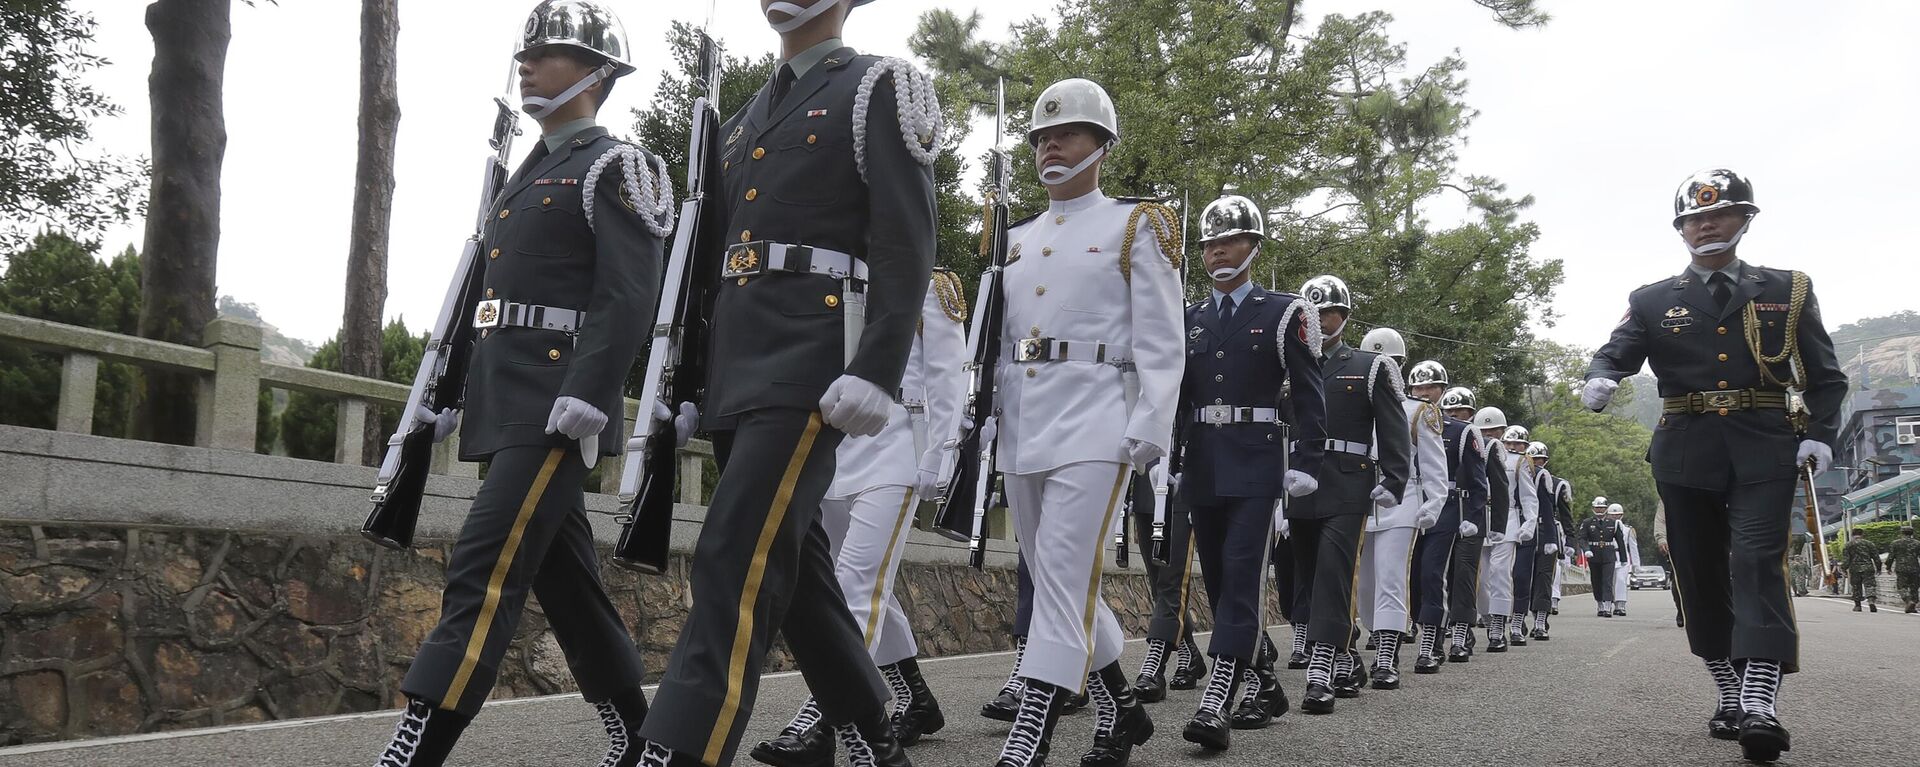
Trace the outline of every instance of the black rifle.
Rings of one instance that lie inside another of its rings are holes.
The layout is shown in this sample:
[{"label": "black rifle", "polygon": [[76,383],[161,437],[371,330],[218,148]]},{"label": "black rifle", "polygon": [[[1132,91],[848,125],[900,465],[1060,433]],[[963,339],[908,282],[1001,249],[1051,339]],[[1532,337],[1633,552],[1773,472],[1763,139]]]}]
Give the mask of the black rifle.
[{"label": "black rifle", "polygon": [[475,336],[471,318],[484,277],[484,262],[479,257],[487,223],[509,175],[508,164],[513,138],[520,133],[517,112],[503,98],[494,98],[497,110],[489,145],[494,151],[486,160],[474,232],[467,239],[425,348],[407,401],[394,434],[389,439],[371,498],[373,507],[360,530],[363,536],[381,546],[402,550],[412,545],[433,451],[435,426],[417,417],[422,406],[436,413],[460,405]]},{"label": "black rifle", "polygon": [[955,473],[935,520],[934,531],[952,540],[969,542],[969,564],[977,569],[985,565],[985,516],[994,499],[991,491],[996,467],[996,452],[992,441],[983,439],[983,430],[996,409],[996,376],[1000,355],[1004,313],[1002,275],[1007,263],[1010,173],[1008,155],[1001,145],[1004,134],[1004,82],[999,87],[991,170],[993,184],[983,225],[987,235],[989,266],[982,275],[970,335],[969,389],[966,406],[967,420],[972,424],[960,435]]},{"label": "black rifle", "polygon": [[713,40],[703,31],[700,35],[698,87],[705,87],[705,95],[695,97],[690,124],[686,196],[681,206],[663,282],[639,397],[640,411],[627,451],[619,492],[622,509],[616,520],[623,526],[611,556],[617,566],[649,574],[663,574],[667,563],[678,473],[676,428],[672,419],[657,421],[654,417],[654,403],[700,402],[704,397],[709,306],[718,277],[717,259],[722,250],[719,216],[703,214],[707,190],[720,188],[714,154],[720,146],[718,105],[719,59]]}]

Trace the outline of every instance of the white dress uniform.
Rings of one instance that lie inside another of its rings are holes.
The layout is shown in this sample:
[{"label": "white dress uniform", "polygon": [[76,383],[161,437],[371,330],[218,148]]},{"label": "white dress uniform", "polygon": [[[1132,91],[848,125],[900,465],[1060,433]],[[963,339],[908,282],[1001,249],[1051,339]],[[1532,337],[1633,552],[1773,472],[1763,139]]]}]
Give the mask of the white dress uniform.
[{"label": "white dress uniform", "polygon": [[1505,471],[1508,479],[1509,507],[1505,533],[1489,530],[1483,549],[1481,567],[1481,610],[1484,615],[1511,615],[1514,611],[1514,571],[1517,545],[1534,539],[1538,521],[1538,494],[1533,481],[1533,468],[1530,460],[1503,447],[1499,450],[1500,470]]},{"label": "white dress uniform", "polygon": [[1364,543],[1357,566],[1356,609],[1358,621],[1370,630],[1409,631],[1411,561],[1417,535],[1438,520],[1448,499],[1449,483],[1441,413],[1433,404],[1408,397],[1403,403],[1411,433],[1412,455],[1407,486],[1397,505],[1386,508],[1376,507],[1366,521]]},{"label": "white dress uniform", "polygon": [[887,425],[874,437],[846,437],[836,450],[836,475],[822,502],[822,524],[832,544],[836,578],[876,665],[885,666],[917,655],[917,645],[904,612],[894,594],[895,579],[915,510],[914,485],[924,451],[939,450],[958,433],[959,413],[966,389],[963,295],[950,273],[936,273],[925,297],[920,324],[902,380],[899,402],[894,403]]},{"label": "white dress uniform", "polygon": [[1630,589],[1630,581],[1632,570],[1642,564],[1635,530],[1622,520],[1619,524],[1625,545],[1624,550],[1625,562],[1615,568],[1614,578],[1615,582],[1614,592],[1616,608],[1625,609]]},{"label": "white dress uniform", "polygon": [[[1125,439],[1139,440],[1167,454],[1184,363],[1183,310],[1178,275],[1169,252],[1179,246],[1171,217],[1135,216],[1135,209],[1159,206],[1112,199],[1097,190],[1077,199],[1051,202],[1047,212],[1012,227],[1004,284],[1006,313],[998,378],[997,460],[1016,525],[1019,545],[1034,584],[1032,623],[1017,674],[1074,691],[1082,690],[1089,672],[1118,660],[1124,636],[1099,592],[1105,539],[1117,523],[1130,469]],[[1050,361],[1021,361],[1049,355]]]}]

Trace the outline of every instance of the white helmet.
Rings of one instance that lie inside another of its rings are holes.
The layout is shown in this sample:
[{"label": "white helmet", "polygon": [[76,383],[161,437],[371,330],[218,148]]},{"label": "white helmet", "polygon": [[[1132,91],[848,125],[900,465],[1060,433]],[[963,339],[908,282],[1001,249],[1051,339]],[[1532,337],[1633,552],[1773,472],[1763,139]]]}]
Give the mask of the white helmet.
[{"label": "white helmet", "polygon": [[1391,357],[1398,361],[1403,361],[1407,355],[1406,345],[1401,335],[1395,329],[1384,327],[1377,327],[1365,333],[1359,349]]},{"label": "white helmet", "polygon": [[1499,407],[1488,406],[1478,410],[1473,416],[1473,426],[1477,429],[1499,428],[1504,430],[1508,425],[1504,413]]},{"label": "white helmet", "polygon": [[1609,516],[1620,515],[1624,515],[1624,510],[1622,505],[1618,503],[1611,503],[1607,508],[1607,512]]},{"label": "white helmet", "polygon": [[1608,504],[1608,500],[1602,496],[1596,496],[1592,502],[1591,506],[1596,507],[1606,507]]},{"label": "white helmet", "polygon": [[1028,139],[1030,144],[1038,132],[1046,128],[1072,123],[1088,123],[1098,126],[1107,132],[1110,145],[1119,142],[1120,134],[1117,112],[1109,95],[1098,83],[1082,78],[1071,78],[1053,84],[1040,93],[1032,109]]}]

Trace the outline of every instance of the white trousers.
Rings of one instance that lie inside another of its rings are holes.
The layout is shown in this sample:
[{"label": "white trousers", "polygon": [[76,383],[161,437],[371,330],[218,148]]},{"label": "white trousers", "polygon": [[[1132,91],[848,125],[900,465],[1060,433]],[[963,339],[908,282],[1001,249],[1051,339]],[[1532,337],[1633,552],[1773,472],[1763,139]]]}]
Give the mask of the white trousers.
[{"label": "white trousers", "polygon": [[1621,605],[1626,604],[1630,588],[1631,566],[1625,563],[1619,563],[1614,570],[1614,595],[1616,604]]},{"label": "white trousers", "polygon": [[1366,538],[1357,567],[1356,613],[1359,623],[1369,630],[1409,631],[1409,608],[1411,561],[1418,530],[1410,526],[1365,533]]},{"label": "white trousers", "polygon": [[1119,518],[1130,468],[1118,462],[1075,462],[1048,471],[1003,475],[1007,499],[1015,521],[1019,546],[1033,582],[1032,618],[1025,651],[1016,674],[1022,677],[1042,681],[1077,693],[1083,688],[1088,672],[1119,660],[1124,639],[1119,624],[1100,594],[1106,540]]},{"label": "white trousers", "polygon": [[1564,566],[1560,561],[1556,560],[1553,573],[1551,597],[1557,607],[1558,602],[1562,597],[1562,589]]},{"label": "white trousers", "polygon": [[914,495],[909,486],[885,485],[865,490],[849,498],[827,498],[822,501],[822,524],[832,543],[835,574],[856,624],[862,628],[866,646],[876,665],[885,666],[917,655],[917,645],[906,616],[895,595],[896,575],[904,554],[914,512]]},{"label": "white trousers", "polygon": [[1513,611],[1514,585],[1513,573],[1516,556],[1516,542],[1486,543],[1482,549],[1480,607],[1482,615],[1511,615]]}]

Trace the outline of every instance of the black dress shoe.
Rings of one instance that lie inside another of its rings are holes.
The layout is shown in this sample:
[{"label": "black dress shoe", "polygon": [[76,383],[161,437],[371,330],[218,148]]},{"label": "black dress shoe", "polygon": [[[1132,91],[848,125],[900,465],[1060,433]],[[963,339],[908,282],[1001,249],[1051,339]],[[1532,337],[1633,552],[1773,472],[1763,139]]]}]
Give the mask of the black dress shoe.
[{"label": "black dress shoe", "polygon": [[1470,663],[1471,653],[1464,646],[1455,645],[1450,647],[1447,653],[1446,660],[1451,663]]},{"label": "black dress shoe", "polygon": [[772,740],[759,743],[750,752],[750,756],[756,761],[775,767],[832,767],[836,753],[833,731],[819,722],[796,734],[784,734]]},{"label": "black dress shoe", "polygon": [[1416,674],[1434,674],[1440,671],[1441,661],[1433,656],[1421,655],[1415,660],[1414,669]]},{"label": "black dress shoe", "polygon": [[1769,763],[1777,760],[1782,752],[1790,751],[1790,734],[1773,716],[1748,712],[1742,719],[1738,735],[1738,740],[1747,759],[1754,762]]},{"label": "black dress shoe", "polygon": [[1550,637],[1546,628],[1536,628],[1532,631],[1531,638],[1540,641],[1549,641]]},{"label": "black dress shoe", "polygon": [[1233,711],[1228,720],[1232,729],[1252,730],[1261,729],[1270,724],[1273,717],[1267,706],[1258,699],[1254,699],[1243,703]]},{"label": "black dress shoe", "polygon": [[1615,608],[1612,614],[1616,617],[1625,617],[1627,614],[1625,608]]},{"label": "black dress shoe", "polygon": [[1086,708],[1090,702],[1089,694],[1084,689],[1079,694],[1066,699],[1061,707],[1063,715],[1075,713]]},{"label": "black dress shoe", "polygon": [[1308,656],[1302,652],[1294,652],[1288,657],[1287,669],[1294,670],[1306,669],[1309,664]]},{"label": "black dress shoe", "polygon": [[1400,688],[1400,675],[1396,669],[1377,667],[1371,672],[1371,688],[1378,690],[1391,690]]},{"label": "black dress shoe", "polygon": [[981,716],[993,720],[1011,723],[1015,720],[1020,702],[1020,697],[1018,693],[1003,690],[992,700],[982,706],[980,712]]},{"label": "black dress shoe", "polygon": [[1168,687],[1173,690],[1191,690],[1196,689],[1200,680],[1207,675],[1208,666],[1205,660],[1198,658],[1196,653],[1195,664],[1176,668],[1169,679]]},{"label": "black dress shoe", "polygon": [[1330,688],[1316,684],[1308,684],[1301,701],[1301,711],[1310,714],[1327,714],[1333,712],[1335,705],[1335,695]]},{"label": "black dress shoe", "polygon": [[1136,698],[1143,703],[1155,703],[1163,701],[1167,694],[1167,686],[1165,676],[1141,674],[1137,677],[1133,684],[1133,692]]},{"label": "black dress shoe", "polygon": [[1336,698],[1352,699],[1359,696],[1361,688],[1365,686],[1365,680],[1357,669],[1353,674],[1343,677],[1335,677],[1333,691]]},{"label": "black dress shoe", "polygon": [[1378,649],[1376,640],[1370,637],[1364,645],[1363,649],[1369,651],[1373,651]]},{"label": "black dress shoe", "polygon": [[1738,708],[1718,709],[1709,720],[1707,724],[1707,729],[1711,738],[1719,740],[1739,740],[1740,722],[1744,713]]},{"label": "black dress shoe", "polygon": [[1113,731],[1106,737],[1096,737],[1091,748],[1081,759],[1081,767],[1125,767],[1129,761],[1132,748],[1148,741],[1154,732],[1154,726],[1145,708],[1137,704],[1121,707]]},{"label": "black dress shoe", "polygon": [[918,743],[923,736],[936,733],[943,729],[946,722],[937,701],[930,696],[924,697],[916,695],[907,708],[892,719],[894,737],[899,740],[902,746],[912,746]]},{"label": "black dress shoe", "polygon": [[1607,609],[1600,609],[1597,613],[1597,617],[1604,618],[1608,618],[1612,617],[1612,611]]},{"label": "black dress shoe", "polygon": [[878,715],[870,720],[856,723],[850,728],[840,728],[835,732],[842,746],[846,746],[851,764],[879,767],[913,767],[904,746],[894,735],[893,723],[884,715]]},{"label": "black dress shoe", "polygon": [[1522,633],[1520,634],[1513,634],[1509,635],[1509,646],[1514,647],[1524,647],[1528,645],[1528,638],[1526,634]]},{"label": "black dress shoe", "polygon": [[1186,741],[1197,744],[1210,751],[1226,750],[1229,746],[1233,727],[1217,713],[1210,710],[1201,710],[1192,717],[1183,730],[1183,737]]},{"label": "black dress shoe", "polygon": [[1256,701],[1264,706],[1270,717],[1277,718],[1286,714],[1291,708],[1291,704],[1276,675],[1269,669],[1258,669],[1258,674],[1263,684]]},{"label": "black dress shoe", "polygon": [[1502,638],[1496,639],[1489,639],[1486,649],[1488,653],[1503,653],[1507,651],[1508,647],[1506,639]]},{"label": "black dress shoe", "polygon": [[1550,615],[1559,615],[1560,611],[1557,606],[1550,608]]}]

